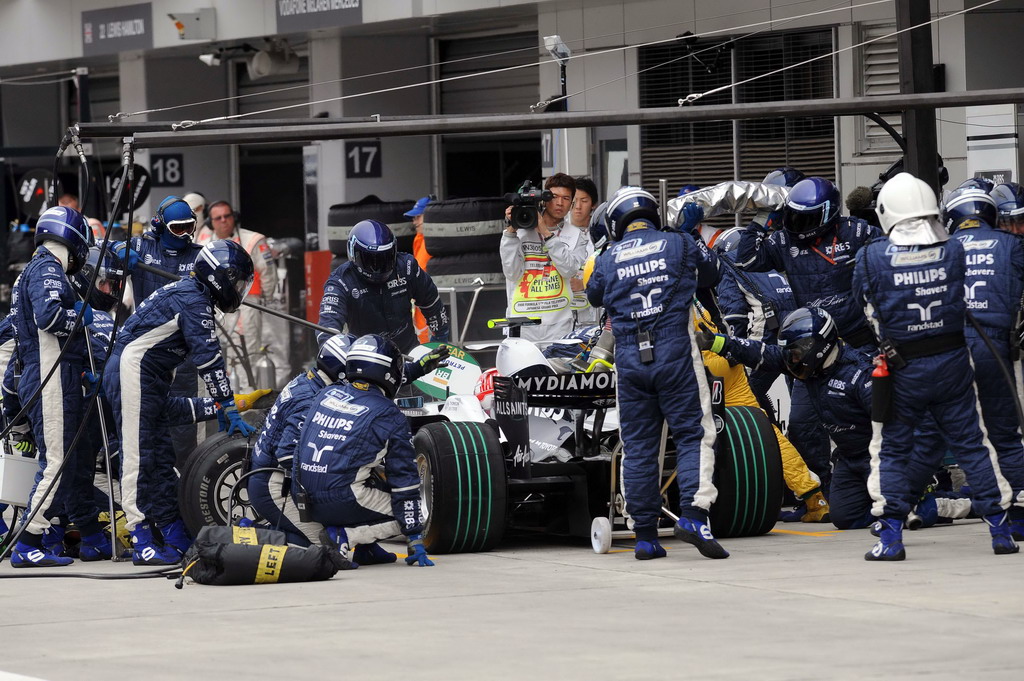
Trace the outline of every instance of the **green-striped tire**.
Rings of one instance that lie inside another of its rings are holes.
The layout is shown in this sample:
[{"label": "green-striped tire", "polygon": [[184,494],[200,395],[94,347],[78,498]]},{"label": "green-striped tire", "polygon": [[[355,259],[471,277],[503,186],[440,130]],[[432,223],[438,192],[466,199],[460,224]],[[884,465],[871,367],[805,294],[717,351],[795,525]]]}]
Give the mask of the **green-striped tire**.
[{"label": "green-striped tire", "polygon": [[497,434],[490,425],[471,422],[439,422],[429,424],[418,430],[414,438],[417,464],[422,482],[422,508],[425,515],[424,543],[429,553],[453,553],[486,551],[496,547],[505,530],[507,486],[503,453]]},{"label": "green-striped tire", "polygon": [[710,512],[711,528],[716,537],[723,538],[761,535],[771,530],[776,523],[783,499],[783,482],[781,456],[773,427],[762,410],[752,407],[727,407],[724,412],[725,428],[719,435],[714,481],[718,491],[718,497]]}]

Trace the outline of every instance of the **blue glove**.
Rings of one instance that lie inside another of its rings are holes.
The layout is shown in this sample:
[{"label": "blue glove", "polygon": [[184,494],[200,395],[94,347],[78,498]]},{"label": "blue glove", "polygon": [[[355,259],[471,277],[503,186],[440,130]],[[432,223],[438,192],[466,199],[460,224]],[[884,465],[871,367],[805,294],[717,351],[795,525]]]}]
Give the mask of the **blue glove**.
[{"label": "blue glove", "polygon": [[695,231],[703,220],[705,215],[703,207],[695,203],[690,202],[683,205],[682,212],[682,220],[679,227],[679,230],[686,233],[691,233]]},{"label": "blue glove", "polygon": [[128,242],[120,242],[114,245],[113,250],[115,255],[120,259],[129,273],[135,268],[139,260],[139,253],[133,250],[129,247]]},{"label": "blue glove", "polygon": [[100,376],[88,370],[82,373],[84,382],[89,397],[94,396],[97,392],[97,388],[100,395],[104,395],[102,387],[100,384]]},{"label": "blue glove", "polygon": [[404,561],[410,566],[414,565],[422,567],[434,566],[434,563],[430,560],[428,556],[422,540],[422,535],[412,535],[407,538],[408,548],[408,554]]},{"label": "blue glove", "polygon": [[233,399],[218,404],[219,408],[218,419],[221,429],[226,431],[229,436],[237,432],[245,437],[249,437],[255,432],[255,428],[244,422],[238,411]]},{"label": "blue glove", "polygon": [[89,305],[80,300],[75,302],[74,308],[75,312],[82,316],[83,320],[83,326],[90,326],[93,322],[93,310]]}]

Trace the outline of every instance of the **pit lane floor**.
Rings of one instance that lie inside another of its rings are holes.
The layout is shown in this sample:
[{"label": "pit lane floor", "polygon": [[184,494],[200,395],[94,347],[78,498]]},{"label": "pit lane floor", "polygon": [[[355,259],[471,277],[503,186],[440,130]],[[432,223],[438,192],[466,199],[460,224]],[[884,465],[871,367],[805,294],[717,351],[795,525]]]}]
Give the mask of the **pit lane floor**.
[{"label": "pit lane floor", "polygon": [[[669,557],[649,562],[635,561],[628,544],[617,544],[609,555],[595,555],[587,545],[548,540],[518,540],[488,554],[436,556],[437,567],[425,569],[396,565],[365,567],[322,583],[233,587],[187,585],[180,592],[164,579],[110,582],[72,579],[1,580],[0,670],[45,679],[410,679],[482,680],[489,679],[887,679],[921,677],[932,679],[1019,678],[1024,640],[1024,555],[994,556],[983,523],[967,521],[955,525],[905,534],[909,559],[902,563],[866,563],[861,557],[874,541],[865,530],[838,533],[828,525],[780,524],[772,535],[723,541],[733,557],[719,562],[701,558],[694,549],[669,538]],[[129,572],[131,564],[76,565],[66,571]],[[0,574],[21,574],[4,562]]]}]

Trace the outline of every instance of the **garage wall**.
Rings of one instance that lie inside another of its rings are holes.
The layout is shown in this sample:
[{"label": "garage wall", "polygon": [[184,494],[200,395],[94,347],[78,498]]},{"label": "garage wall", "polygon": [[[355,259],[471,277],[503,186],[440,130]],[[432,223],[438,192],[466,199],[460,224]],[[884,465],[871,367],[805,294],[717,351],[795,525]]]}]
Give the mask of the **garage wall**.
[{"label": "garage wall", "polygon": [[[227,94],[226,70],[207,66],[194,57],[173,57],[169,58],[151,58],[146,60],[146,96],[149,109],[224,98]],[[179,153],[183,154],[184,186],[180,188],[154,188],[157,204],[163,196],[173,193],[181,195],[195,190],[205,195],[209,201],[230,197],[229,151],[227,146],[208,146],[210,147],[169,148],[158,153]],[[228,114],[227,102],[218,102],[153,114],[149,120],[195,120]],[[188,87],[181,87],[178,83],[187,83]]]}]

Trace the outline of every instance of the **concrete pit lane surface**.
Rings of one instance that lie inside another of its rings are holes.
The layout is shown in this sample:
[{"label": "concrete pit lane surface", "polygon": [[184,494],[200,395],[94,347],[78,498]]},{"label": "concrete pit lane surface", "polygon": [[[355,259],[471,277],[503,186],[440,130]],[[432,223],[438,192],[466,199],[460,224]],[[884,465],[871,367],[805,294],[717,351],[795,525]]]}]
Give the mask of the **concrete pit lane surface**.
[{"label": "concrete pit lane surface", "polygon": [[[0,681],[20,675],[45,679],[300,679],[304,678],[489,680],[586,679],[758,679],[1019,679],[1024,631],[1024,555],[993,556],[986,527],[976,520],[905,534],[908,558],[904,563],[868,563],[861,558],[874,542],[867,530],[839,532],[826,525],[779,524],[769,535],[722,541],[733,556],[720,562],[701,558],[694,548],[666,538],[667,558],[644,562],[633,559],[630,542],[615,542],[609,555],[595,555],[587,545],[552,539],[511,540],[490,553],[435,556],[437,567],[367,566],[320,583],[219,587],[188,584],[179,592],[170,580],[102,581],[71,579],[0,579],[0,600],[4,609]],[[57,571],[123,573],[139,569],[125,563],[77,564]],[[4,562],[0,574],[21,573]]]}]

